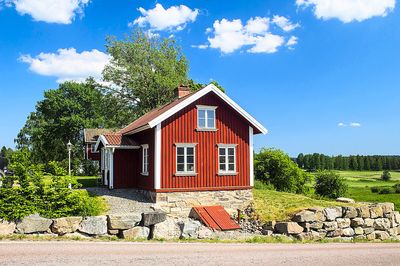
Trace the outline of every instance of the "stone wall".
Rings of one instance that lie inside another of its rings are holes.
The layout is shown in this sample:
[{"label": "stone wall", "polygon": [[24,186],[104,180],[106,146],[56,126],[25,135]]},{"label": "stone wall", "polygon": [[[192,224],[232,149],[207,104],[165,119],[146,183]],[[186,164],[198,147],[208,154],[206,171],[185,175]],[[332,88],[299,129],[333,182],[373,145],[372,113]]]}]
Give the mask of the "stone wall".
[{"label": "stone wall", "polygon": [[222,205],[231,215],[236,214],[238,209],[243,210],[253,201],[253,195],[251,189],[245,190],[237,190],[215,191],[178,192],[162,193],[148,192],[148,196],[156,203],[156,207],[162,210],[171,216],[180,217],[188,217],[191,209],[195,206],[203,206]]},{"label": "stone wall", "polygon": [[262,225],[261,234],[268,235],[283,234],[301,240],[339,239],[348,240],[356,239],[377,240],[400,240],[400,215],[398,211],[394,211],[394,203],[381,203],[367,206],[355,207],[315,208],[307,209],[295,214],[291,222],[278,222],[272,221]]}]

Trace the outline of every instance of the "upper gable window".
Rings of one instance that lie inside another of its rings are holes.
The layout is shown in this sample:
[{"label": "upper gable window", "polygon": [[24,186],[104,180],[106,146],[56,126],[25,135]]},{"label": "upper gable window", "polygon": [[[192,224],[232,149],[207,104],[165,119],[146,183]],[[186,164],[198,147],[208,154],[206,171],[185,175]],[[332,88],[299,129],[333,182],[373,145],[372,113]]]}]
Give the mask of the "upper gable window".
[{"label": "upper gable window", "polygon": [[199,105],[197,106],[198,118],[198,129],[201,130],[212,130],[216,129],[216,106],[205,106]]}]

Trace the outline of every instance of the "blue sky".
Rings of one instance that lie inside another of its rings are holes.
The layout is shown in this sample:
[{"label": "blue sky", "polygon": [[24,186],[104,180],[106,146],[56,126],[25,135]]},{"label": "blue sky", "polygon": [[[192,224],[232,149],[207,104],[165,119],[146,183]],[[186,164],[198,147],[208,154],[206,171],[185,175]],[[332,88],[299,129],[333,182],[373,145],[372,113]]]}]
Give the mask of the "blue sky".
[{"label": "blue sky", "polygon": [[228,95],[236,101],[269,129],[269,135],[255,137],[255,147],[278,147],[291,154],[318,152],[329,154],[400,154],[400,121],[399,117],[400,97],[400,16],[396,0],[322,0],[250,1],[184,1],[154,1],[58,0],[56,5],[49,5],[50,0],[0,0],[0,82],[1,108],[0,145],[13,146],[14,139],[45,90],[56,88],[59,81],[70,79],[78,80],[88,74],[96,76],[108,58],[105,52],[105,36],[114,35],[120,38],[131,30],[130,23],[152,33],[167,37],[173,34],[190,62],[190,76],[200,82],[206,83],[214,79],[226,88]]}]

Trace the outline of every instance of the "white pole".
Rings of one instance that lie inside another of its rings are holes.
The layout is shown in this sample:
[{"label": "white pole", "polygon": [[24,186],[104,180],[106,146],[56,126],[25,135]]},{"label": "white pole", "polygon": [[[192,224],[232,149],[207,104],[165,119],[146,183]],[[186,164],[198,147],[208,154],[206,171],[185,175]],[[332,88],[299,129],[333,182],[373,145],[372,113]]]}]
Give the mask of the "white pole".
[{"label": "white pole", "polygon": [[71,149],[69,149],[68,152],[69,159],[68,160],[68,168],[69,166],[68,171],[70,177],[71,175]]}]

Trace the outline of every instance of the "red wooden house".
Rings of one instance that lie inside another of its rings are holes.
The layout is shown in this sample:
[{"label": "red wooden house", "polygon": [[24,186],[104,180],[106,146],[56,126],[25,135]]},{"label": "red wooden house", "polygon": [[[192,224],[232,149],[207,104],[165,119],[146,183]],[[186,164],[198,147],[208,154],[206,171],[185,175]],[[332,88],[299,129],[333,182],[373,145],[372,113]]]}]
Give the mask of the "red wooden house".
[{"label": "red wooden house", "polygon": [[134,188],[155,193],[237,190],[247,190],[254,186],[253,167],[253,134],[268,133],[265,128],[224,93],[211,84],[202,89],[191,93],[187,87],[181,87],[177,89],[177,99],[168,104],[153,110],[136,120],[116,133],[99,135],[95,149],[101,151],[101,167],[104,184],[110,188]]},{"label": "red wooden house", "polygon": [[87,128],[83,130],[84,154],[84,159],[90,160],[96,162],[100,161],[100,152],[97,150],[95,150],[96,143],[100,135],[105,134],[112,133],[116,131],[112,129],[91,128]]}]

